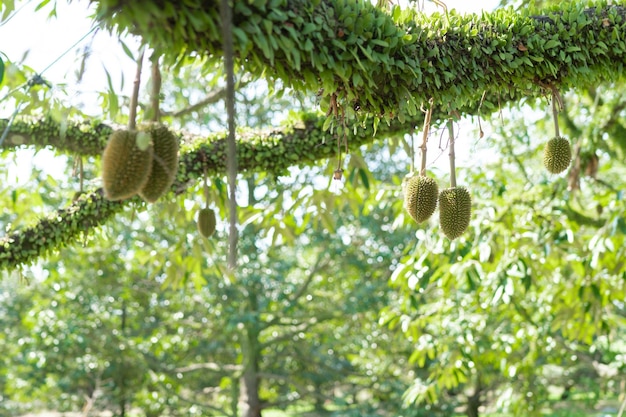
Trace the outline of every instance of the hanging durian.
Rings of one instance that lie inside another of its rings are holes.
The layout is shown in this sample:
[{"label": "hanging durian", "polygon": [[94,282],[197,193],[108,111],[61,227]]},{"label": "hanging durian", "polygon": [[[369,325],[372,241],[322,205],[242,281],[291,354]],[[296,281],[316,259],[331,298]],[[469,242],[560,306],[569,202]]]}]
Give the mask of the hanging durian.
[{"label": "hanging durian", "polygon": [[151,172],[146,183],[141,189],[139,193],[142,198],[146,201],[152,203],[156,201],[167,191],[174,181],[178,166],[178,140],[174,134],[165,126],[153,123],[149,125],[146,131],[152,139],[153,149],[153,159]]},{"label": "hanging durian", "polygon": [[151,142],[141,145],[137,142],[141,137],[136,130],[118,130],[112,133],[105,148],[102,159],[102,170],[103,186],[105,197],[110,200],[122,200],[133,196],[138,193],[147,182],[152,166],[153,148]]},{"label": "hanging durian", "polygon": [[408,213],[417,223],[421,223],[427,220],[434,212],[437,206],[438,186],[436,181],[430,177],[420,175],[410,177],[405,179],[404,190],[404,206]]},{"label": "hanging durian", "polygon": [[440,191],[439,200],[440,226],[445,235],[451,240],[455,239],[463,234],[469,225],[471,214],[471,197],[467,189],[463,187],[452,187]]},{"label": "hanging durian", "polygon": [[543,158],[544,166],[550,173],[557,174],[563,172],[568,168],[571,162],[572,156],[571,146],[569,140],[561,136],[559,131],[558,116],[557,101],[562,107],[561,99],[558,92],[554,87],[552,94],[552,108],[555,136],[547,142],[544,148]]},{"label": "hanging durian", "polygon": [[199,210],[197,220],[197,224],[198,230],[201,235],[206,238],[212,236],[215,231],[216,225],[216,216],[214,210],[208,208],[204,208]]},{"label": "hanging durian", "polygon": [[546,168],[550,173],[557,174],[566,170],[570,165],[572,157],[571,146],[569,140],[563,137],[554,137],[547,142],[544,149],[544,154],[543,161]]}]

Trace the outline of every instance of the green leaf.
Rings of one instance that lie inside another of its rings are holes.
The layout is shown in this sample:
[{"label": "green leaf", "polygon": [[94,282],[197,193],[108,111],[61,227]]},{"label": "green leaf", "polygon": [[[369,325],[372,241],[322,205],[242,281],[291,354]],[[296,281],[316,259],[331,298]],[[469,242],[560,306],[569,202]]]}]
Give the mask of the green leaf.
[{"label": "green leaf", "polygon": [[121,45],[124,52],[131,60],[136,61],[136,59],[134,56],[134,55],[130,49],[126,44],[125,42],[124,42],[120,39],[119,41]]}]

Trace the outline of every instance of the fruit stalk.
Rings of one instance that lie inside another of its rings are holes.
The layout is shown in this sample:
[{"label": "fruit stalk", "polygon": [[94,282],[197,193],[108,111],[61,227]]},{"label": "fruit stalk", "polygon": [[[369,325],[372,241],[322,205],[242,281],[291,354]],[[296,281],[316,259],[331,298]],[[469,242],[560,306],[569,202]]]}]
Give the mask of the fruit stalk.
[{"label": "fruit stalk", "polygon": [[453,121],[450,117],[447,122],[447,126],[449,134],[449,150],[450,172],[450,185],[452,188],[456,187],[455,163],[454,134]]},{"label": "fruit stalk", "polygon": [[141,77],[142,66],[145,50],[143,47],[137,60],[137,65],[136,74],[133,87],[133,91],[130,99],[129,108],[129,112],[128,129],[131,131],[136,128],[136,117],[138,101],[138,97],[140,85]]},{"label": "fruit stalk", "polygon": [[429,132],[433,109],[433,97],[429,101],[429,108],[425,116],[423,130],[423,134],[422,143],[420,147],[421,153],[421,162],[420,175],[424,176],[426,171],[427,141]]},{"label": "fruit stalk", "polygon": [[558,118],[557,99],[557,93],[553,91],[552,100],[552,106],[553,118],[555,133],[555,137],[560,137],[560,134],[558,122]]}]

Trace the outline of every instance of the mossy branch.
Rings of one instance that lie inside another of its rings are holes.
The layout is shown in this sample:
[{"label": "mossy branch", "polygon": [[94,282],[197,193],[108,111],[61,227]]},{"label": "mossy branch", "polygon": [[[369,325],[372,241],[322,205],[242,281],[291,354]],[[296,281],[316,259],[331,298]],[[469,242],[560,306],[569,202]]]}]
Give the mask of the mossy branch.
[{"label": "mossy branch", "polygon": [[[51,214],[30,227],[10,232],[0,239],[0,270],[13,268],[33,262],[50,251],[73,243],[87,235],[95,228],[105,223],[126,206],[133,204],[142,204],[139,197],[119,202],[107,201],[99,188],[85,194],[72,204]],[[287,168],[294,165],[308,165],[332,157],[334,150],[334,142],[331,135],[322,130],[323,118],[307,114],[297,125],[280,130],[257,132],[241,132],[238,136],[237,155],[240,172],[251,171],[272,173],[276,175],[287,174]],[[56,122],[51,118],[16,120],[11,127],[5,146],[28,145],[39,147],[53,146],[60,150],[95,156],[100,155],[113,128],[97,122],[90,123],[74,122]],[[177,194],[182,193],[199,178],[203,178],[205,172],[210,176],[222,176],[226,174],[226,153],[227,131],[206,138],[181,136],[182,144],[177,178],[172,187],[172,191]],[[350,140],[350,147],[354,148],[373,141],[373,126],[368,126]],[[393,124],[389,126],[380,126],[378,136],[382,137],[406,130],[405,125]],[[6,126],[8,120],[0,120],[0,131]]]},{"label": "mossy branch", "polygon": [[[517,100],[546,93],[546,86],[557,85],[561,92],[623,77],[626,58],[626,7],[602,1],[590,8],[579,2],[568,2],[533,16],[505,8],[479,15],[460,15],[450,12],[445,20],[439,15],[428,16],[394,7],[388,12],[377,8],[366,1],[327,0],[233,1],[234,47],[239,64],[254,76],[278,80],[300,91],[317,92],[320,88],[327,102],[333,94],[371,114],[387,118],[415,115],[428,98],[435,97],[435,104],[457,110],[478,102],[486,91],[483,107],[489,111],[497,108],[500,99]],[[98,0],[98,15],[111,27],[139,34],[151,46],[167,52],[169,62],[181,62],[189,56],[222,57],[221,30],[217,1],[191,0],[186,2],[141,0]]]}]

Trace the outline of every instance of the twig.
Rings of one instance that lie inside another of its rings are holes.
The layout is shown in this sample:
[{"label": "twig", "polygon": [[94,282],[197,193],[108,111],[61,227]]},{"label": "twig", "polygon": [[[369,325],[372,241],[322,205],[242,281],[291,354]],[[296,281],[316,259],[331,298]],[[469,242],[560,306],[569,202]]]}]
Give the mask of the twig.
[{"label": "twig", "polygon": [[[199,110],[208,105],[213,104],[218,102],[226,97],[226,88],[219,88],[221,89],[210,91],[206,97],[195,103],[181,109],[174,111],[160,111],[161,115],[166,116],[179,117],[187,115]],[[251,82],[248,80],[244,81],[240,81],[237,88],[243,88]]]},{"label": "twig", "polygon": [[134,130],[136,126],[136,118],[138,98],[141,79],[141,74],[144,55],[145,51],[145,47],[142,47],[140,54],[137,60],[137,67],[135,79],[134,81],[132,94],[130,100],[129,116],[128,127],[129,130]]},{"label": "twig", "polygon": [[479,139],[482,139],[484,136],[484,132],[482,128],[480,113],[486,94],[486,89],[482,94],[477,111],[478,120],[479,128]]}]

